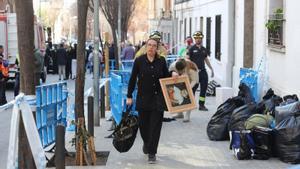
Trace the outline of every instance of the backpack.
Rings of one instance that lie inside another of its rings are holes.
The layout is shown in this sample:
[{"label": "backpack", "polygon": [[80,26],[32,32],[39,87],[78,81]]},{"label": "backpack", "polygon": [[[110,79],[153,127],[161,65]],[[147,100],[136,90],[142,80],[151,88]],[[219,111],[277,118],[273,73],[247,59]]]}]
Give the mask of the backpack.
[{"label": "backpack", "polygon": [[250,130],[243,130],[239,131],[231,131],[231,138],[230,145],[230,149],[232,149],[235,157],[239,160],[245,160],[250,159],[252,158],[254,154],[254,150],[255,146],[253,138]]}]

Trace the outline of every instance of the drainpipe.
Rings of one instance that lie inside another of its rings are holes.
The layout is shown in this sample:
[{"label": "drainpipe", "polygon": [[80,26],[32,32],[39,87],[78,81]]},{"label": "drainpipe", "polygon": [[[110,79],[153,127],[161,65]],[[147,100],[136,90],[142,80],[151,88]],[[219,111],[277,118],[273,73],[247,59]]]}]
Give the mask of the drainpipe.
[{"label": "drainpipe", "polygon": [[235,65],[235,61],[236,57],[235,52],[235,25],[236,27],[235,23],[236,11],[235,6],[236,0],[231,0],[233,1],[229,1],[229,6],[232,6],[233,8],[233,30],[232,28],[233,34],[232,36],[233,40],[232,42],[233,46],[232,48],[233,52],[232,59],[231,61],[232,65],[230,66],[231,72],[231,87],[235,87],[233,86],[234,84],[234,73],[233,69]]}]

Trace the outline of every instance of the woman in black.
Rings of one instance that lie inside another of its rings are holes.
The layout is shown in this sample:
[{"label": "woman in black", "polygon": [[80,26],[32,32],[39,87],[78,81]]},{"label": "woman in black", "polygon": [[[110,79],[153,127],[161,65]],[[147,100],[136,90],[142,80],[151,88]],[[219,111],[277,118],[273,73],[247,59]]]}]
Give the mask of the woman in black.
[{"label": "woman in black", "polygon": [[164,78],[169,76],[169,74],[166,62],[164,58],[159,56],[157,53],[158,42],[153,39],[149,39],[146,45],[147,53],[135,59],[129,83],[128,87],[127,102],[126,100],[127,105],[131,105],[133,101],[132,100],[132,94],[134,90],[137,79],[138,91],[136,101],[136,109],[139,113],[139,126],[142,139],[144,143],[143,148],[143,152],[148,155],[148,163],[155,163],[157,150],[163,118],[163,113],[166,107],[159,81],[160,78]]}]

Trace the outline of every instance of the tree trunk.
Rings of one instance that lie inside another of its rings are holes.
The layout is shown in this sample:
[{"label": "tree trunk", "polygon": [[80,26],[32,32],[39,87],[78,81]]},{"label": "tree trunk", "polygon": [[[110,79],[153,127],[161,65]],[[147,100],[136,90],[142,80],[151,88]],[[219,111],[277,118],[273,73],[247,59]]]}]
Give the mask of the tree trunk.
[{"label": "tree trunk", "polygon": [[87,0],[77,0],[78,16],[78,35],[77,56],[77,73],[76,77],[75,96],[75,111],[76,123],[78,118],[83,117],[84,117],[84,94],[85,74],[85,51],[86,31],[86,23],[87,13],[89,1]]},{"label": "tree trunk", "polygon": [[[20,74],[21,88],[20,86],[21,92],[25,92],[25,95],[35,95],[35,87],[36,85],[34,81],[35,77],[34,71],[35,67],[34,62],[35,62],[34,53],[33,54],[34,48],[34,22],[33,7],[32,0],[15,0],[16,11],[17,17],[17,23],[18,45],[18,49],[20,60]],[[25,168],[29,169],[36,168],[34,163],[33,158],[24,127],[23,122],[21,117],[19,131],[19,161],[19,168],[21,169]]]},{"label": "tree trunk", "polygon": [[115,64],[117,71],[119,68],[119,56],[120,58],[118,50],[119,41],[118,41],[116,33],[112,27],[111,26],[112,30],[113,40],[115,44],[114,50],[115,56],[115,60],[116,66]]}]

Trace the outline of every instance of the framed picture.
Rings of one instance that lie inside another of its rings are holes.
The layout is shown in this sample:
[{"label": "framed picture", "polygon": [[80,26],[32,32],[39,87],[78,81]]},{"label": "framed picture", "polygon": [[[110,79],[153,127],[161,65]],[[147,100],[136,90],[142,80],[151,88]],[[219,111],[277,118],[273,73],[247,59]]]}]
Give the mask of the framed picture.
[{"label": "framed picture", "polygon": [[175,77],[168,78],[164,78],[160,79],[160,82],[165,101],[169,112],[171,113],[175,113],[182,112],[190,110],[197,108],[196,107],[195,99],[187,76],[181,76],[174,78]]}]

